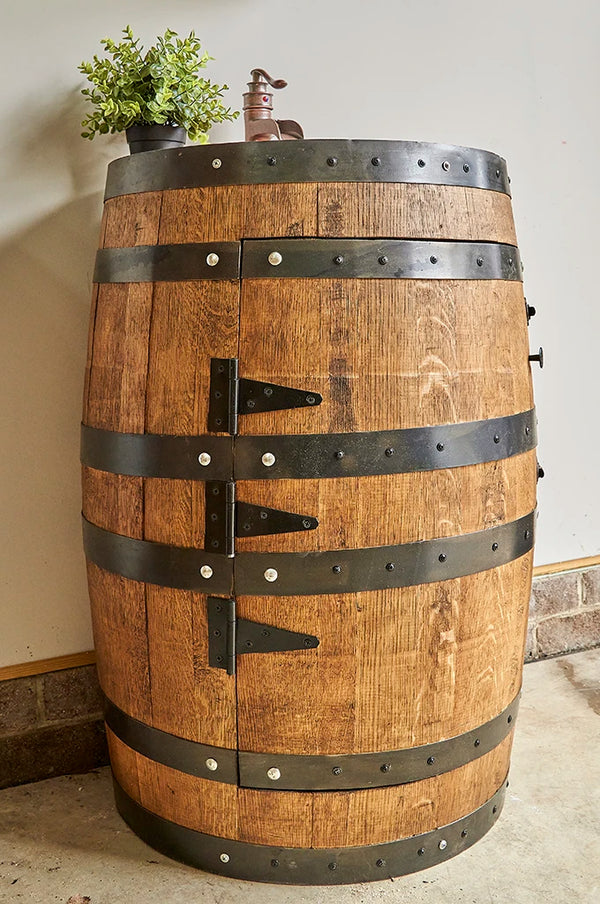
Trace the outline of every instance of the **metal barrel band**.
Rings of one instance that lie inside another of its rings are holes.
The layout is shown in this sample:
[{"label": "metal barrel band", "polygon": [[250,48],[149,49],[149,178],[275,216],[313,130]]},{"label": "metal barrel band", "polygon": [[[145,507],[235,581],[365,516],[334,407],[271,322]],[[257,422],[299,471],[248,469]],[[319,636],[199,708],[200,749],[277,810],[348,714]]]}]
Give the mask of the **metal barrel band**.
[{"label": "metal barrel band", "polygon": [[233,784],[238,784],[238,763],[236,750],[203,744],[173,735],[142,722],[130,716],[105,697],[104,701],[105,721],[109,729],[127,746],[152,760],[180,771],[206,779]]},{"label": "metal barrel band", "polygon": [[188,243],[165,245],[144,245],[129,247],[100,249],[97,253],[93,281],[100,284],[109,283],[151,282],[193,280],[238,280],[240,275],[240,260],[241,244],[237,242],[213,242],[209,243]]},{"label": "metal barrel band", "polygon": [[[508,416],[477,421],[384,431],[332,434],[310,434],[255,436],[236,436],[235,441],[235,478],[240,480],[257,479],[314,479],[382,475],[453,468],[494,461],[520,454],[535,448],[537,441],[535,409]],[[263,461],[265,455],[269,457],[267,467]]]},{"label": "metal barrel band", "polygon": [[81,424],[81,463],[89,467],[122,475],[194,480],[233,480],[233,437],[212,435],[186,436],[151,434],[132,434],[96,428]]},{"label": "metal barrel band", "polygon": [[[321,791],[354,790],[403,784],[419,781],[454,770],[488,753],[504,740],[514,727],[519,705],[518,695],[499,715],[472,730],[445,740],[411,748],[373,753],[330,755],[315,755],[269,754],[240,751],[208,745],[178,737],[144,723],[126,714],[109,700],[105,699],[105,719],[109,728],[123,743],[150,759],[188,774],[248,788],[265,788],[282,791]],[[278,774],[277,780],[269,777]]]},{"label": "metal barrel band", "polygon": [[534,533],[534,511],[517,520],[478,532],[393,546],[316,552],[288,553],[236,553],[234,582],[235,594],[242,595],[294,596],[347,593],[387,589],[442,581],[488,570],[517,559],[532,549]]},{"label": "metal barrel band", "polygon": [[[493,750],[514,728],[519,702],[518,696],[497,716],[485,724],[465,733],[437,742],[411,748],[375,753],[306,756],[289,754],[262,754],[239,751],[240,786],[250,788],[268,788],[274,790],[317,791],[355,790],[417,782],[455,769]],[[275,781],[270,778],[268,772],[274,768],[279,776]]]},{"label": "metal barrel band", "polygon": [[275,239],[245,240],[240,261],[240,243],[194,243],[99,249],[97,253],[93,281],[100,284],[200,280],[231,280],[256,278],[387,279],[470,280],[522,280],[522,268],[518,248],[511,245],[487,242],[368,239],[281,238]]},{"label": "metal barrel band", "polygon": [[[535,409],[507,416],[478,421],[394,430],[338,434],[311,434],[256,436],[180,436],[123,433],[81,425],[81,462],[87,466],[114,473],[139,476],[198,480],[313,479],[381,475],[452,468],[500,460],[532,450],[537,442]],[[265,455],[269,456],[270,465],[266,466],[263,460]]]},{"label": "metal barrel band", "polygon": [[413,141],[318,139],[265,145],[261,142],[241,142],[156,151],[151,154],[137,154],[116,160],[109,164],[105,200],[122,195],[143,192],[232,185],[327,182],[357,182],[427,184],[469,187],[511,194],[505,159],[488,151],[465,147]]},{"label": "metal barrel band", "polygon": [[83,518],[83,536],[85,553],[89,561],[109,572],[117,574],[132,580],[180,589],[203,591],[210,593],[229,595],[233,592],[233,558],[194,548],[178,547],[133,538],[102,529]]},{"label": "metal barrel band", "polygon": [[201,591],[209,594],[287,596],[346,593],[402,587],[443,581],[488,570],[515,560],[531,550],[534,542],[535,511],[513,521],[473,533],[391,546],[294,553],[237,553],[232,558],[195,548],[177,547],[128,537],[105,530],[83,518],[84,546],[88,559],[105,570],[139,581],[176,588]]},{"label": "metal barrel band", "polygon": [[408,239],[339,239],[317,238],[248,239],[243,242],[241,279],[260,278],[383,279],[473,280],[522,280],[522,268],[518,248],[512,245],[488,242],[456,241],[424,241]]},{"label": "metal barrel band", "polygon": [[153,848],[174,859],[206,871],[245,880],[294,885],[337,885],[380,880],[412,873],[441,863],[457,855],[483,837],[498,819],[504,803],[506,780],[491,798],[477,809],[451,823],[428,832],[391,842],[344,848],[289,848],[238,841],[206,834],[180,825],[147,810],[129,796],[115,780],[114,787],[117,810],[134,832]]}]

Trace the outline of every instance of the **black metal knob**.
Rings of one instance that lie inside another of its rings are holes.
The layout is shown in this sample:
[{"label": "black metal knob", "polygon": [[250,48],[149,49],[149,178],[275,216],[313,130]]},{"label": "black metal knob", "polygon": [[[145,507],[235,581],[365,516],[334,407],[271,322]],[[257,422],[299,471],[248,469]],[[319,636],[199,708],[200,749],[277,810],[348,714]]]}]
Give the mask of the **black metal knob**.
[{"label": "black metal knob", "polygon": [[529,355],[529,362],[537,361],[542,369],[544,365],[544,354],[543,349],[544,348],[540,347],[538,353],[533,355]]},{"label": "black metal knob", "polygon": [[538,480],[544,478],[545,474],[545,472],[542,466],[541,466],[538,461],[537,468],[537,474]]},{"label": "black metal knob", "polygon": [[531,318],[536,315],[536,308],[528,304],[527,300],[525,298],[525,306],[527,322],[529,324]]}]

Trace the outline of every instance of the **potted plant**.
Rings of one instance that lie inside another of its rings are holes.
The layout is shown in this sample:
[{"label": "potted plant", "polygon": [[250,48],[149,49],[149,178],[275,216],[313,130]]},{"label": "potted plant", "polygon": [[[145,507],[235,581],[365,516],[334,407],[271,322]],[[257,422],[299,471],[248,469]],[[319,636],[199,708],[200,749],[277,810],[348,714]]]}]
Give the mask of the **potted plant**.
[{"label": "potted plant", "polygon": [[199,72],[212,57],[201,51],[201,43],[192,30],[187,38],[181,39],[169,28],[146,53],[130,27],[123,28],[123,39],[119,44],[106,37],[100,42],[110,57],[100,58],[95,55],[91,63],[82,62],[78,68],[93,86],[82,89],[82,93],[95,107],[83,123],[82,137],[93,139],[97,133],[113,133],[125,130],[131,153],[185,145],[186,133],[191,140],[206,143],[213,123],[236,119],[240,113],[224,106],[221,98],[228,85],[218,85],[200,76]]}]

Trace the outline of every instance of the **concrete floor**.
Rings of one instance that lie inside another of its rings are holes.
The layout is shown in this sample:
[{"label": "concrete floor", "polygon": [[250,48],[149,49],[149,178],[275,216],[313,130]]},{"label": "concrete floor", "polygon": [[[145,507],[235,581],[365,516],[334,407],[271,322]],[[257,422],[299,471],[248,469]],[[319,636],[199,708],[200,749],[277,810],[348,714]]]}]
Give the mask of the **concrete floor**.
[{"label": "concrete floor", "polygon": [[189,902],[196,904],[311,904],[375,902],[426,902],[430,904],[600,904],[600,649],[526,665],[510,781],[504,812],[493,830],[475,846],[447,863],[407,877],[359,886],[300,888],[247,883],[206,874],[171,861],[150,849],[128,830],[114,810],[109,771],[57,778],[0,792],[0,902],[43,904],[74,901],[95,904],[171,904]]}]

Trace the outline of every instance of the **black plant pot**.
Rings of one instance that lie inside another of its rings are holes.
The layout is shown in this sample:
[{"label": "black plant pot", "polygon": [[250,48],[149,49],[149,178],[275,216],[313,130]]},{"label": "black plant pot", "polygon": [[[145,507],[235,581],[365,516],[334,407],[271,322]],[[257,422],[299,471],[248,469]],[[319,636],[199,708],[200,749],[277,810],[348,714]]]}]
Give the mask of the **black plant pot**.
[{"label": "black plant pot", "polygon": [[131,126],[125,131],[131,154],[147,151],[180,147],[184,146],[186,142],[186,131],[184,127],[165,124],[144,124]]}]

